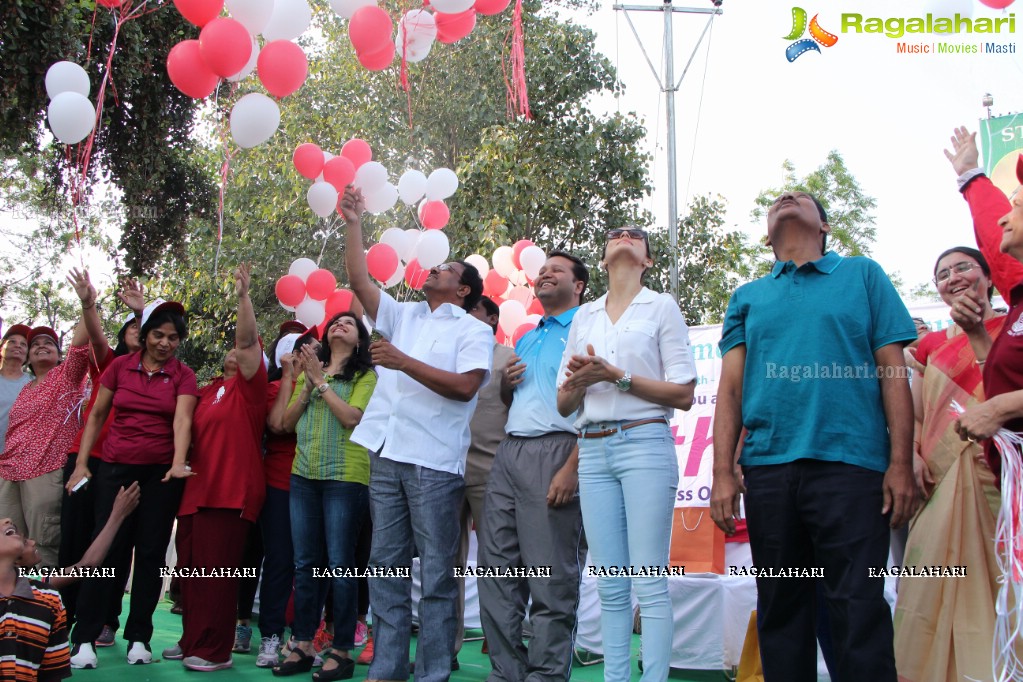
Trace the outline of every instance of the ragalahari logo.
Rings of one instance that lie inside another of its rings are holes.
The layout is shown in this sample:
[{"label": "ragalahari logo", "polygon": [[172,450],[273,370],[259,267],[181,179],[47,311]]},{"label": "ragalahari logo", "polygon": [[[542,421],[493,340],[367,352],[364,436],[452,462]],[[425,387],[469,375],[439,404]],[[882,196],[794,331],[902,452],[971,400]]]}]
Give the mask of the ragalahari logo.
[{"label": "ragalahari logo", "polygon": [[825,47],[834,46],[838,41],[838,37],[820,27],[817,14],[809,22],[809,33],[811,38],[798,39],[807,31],[807,12],[799,7],[792,7],[792,31],[783,39],[796,41],[787,47],[785,53],[788,61],[793,62],[801,55],[812,50],[820,53],[819,44]]}]

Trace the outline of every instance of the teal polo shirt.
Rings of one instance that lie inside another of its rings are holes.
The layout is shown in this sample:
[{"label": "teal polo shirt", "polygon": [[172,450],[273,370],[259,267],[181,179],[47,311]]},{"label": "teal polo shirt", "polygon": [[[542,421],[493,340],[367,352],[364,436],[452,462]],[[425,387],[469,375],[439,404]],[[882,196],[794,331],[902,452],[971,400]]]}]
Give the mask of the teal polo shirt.
[{"label": "teal polo shirt", "polygon": [[562,417],[557,410],[557,380],[572,321],[579,308],[574,307],[558,315],[543,318],[534,329],[524,335],[515,346],[515,352],[526,366],[522,383],[516,387],[505,428],[507,434],[522,437],[535,437],[556,432],[577,433],[574,425],[575,413],[567,417]]},{"label": "teal polo shirt", "polygon": [[743,343],[746,347],[742,415],[747,434],[739,464],[746,466],[781,464],[803,459],[842,462],[881,472],[887,471],[890,454],[890,444],[874,351],[891,343],[905,344],[917,338],[912,319],[886,274],[876,262],[864,257],[842,257],[831,251],[816,260],[796,268],[794,261],[776,263],[771,274],[739,287],[729,301],[719,344],[722,355]]}]

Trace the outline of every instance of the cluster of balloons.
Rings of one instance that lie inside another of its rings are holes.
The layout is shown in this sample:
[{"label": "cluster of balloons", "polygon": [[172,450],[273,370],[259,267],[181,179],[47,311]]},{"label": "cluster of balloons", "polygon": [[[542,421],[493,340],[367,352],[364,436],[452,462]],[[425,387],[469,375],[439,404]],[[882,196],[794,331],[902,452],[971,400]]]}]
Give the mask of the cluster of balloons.
[{"label": "cluster of balloons", "polygon": [[69,61],[61,61],[55,63],[49,68],[45,77],[45,87],[50,101],[47,112],[49,125],[55,137],[61,142],[67,144],[75,144],[86,138],[94,129],[96,122],[96,110],[88,98],[91,88],[89,77],[83,68],[77,64]]},{"label": "cluster of balloons", "polygon": [[444,200],[452,196],[458,188],[459,182],[456,174],[448,168],[437,168],[428,177],[420,171],[412,169],[405,172],[401,177],[397,186],[399,198],[407,205],[411,206],[419,202],[417,213],[420,223],[426,230],[440,230],[446,226],[450,218],[450,211]]},{"label": "cluster of balloons", "polygon": [[533,293],[532,284],[546,260],[546,253],[529,239],[521,239],[511,246],[500,246],[494,252],[490,263],[483,255],[475,254],[464,259],[479,270],[484,280],[484,293],[499,305],[500,313],[497,340],[501,343],[515,343],[527,332],[536,327],[543,314],[543,308]]},{"label": "cluster of balloons", "polygon": [[[302,48],[292,41],[304,33],[310,25],[311,11],[306,0],[173,0],[183,18],[201,28],[199,39],[183,40],[173,47],[167,57],[167,70],[172,83],[183,93],[195,99],[203,99],[213,93],[222,78],[236,83],[255,71],[266,90],[275,97],[283,98],[297,91],[304,83],[308,74],[308,60]],[[233,108],[230,117],[231,135],[240,148],[250,148],[265,143],[276,131],[280,122],[280,109],[273,99],[261,93],[249,93],[240,98]],[[219,16],[226,5],[231,16]],[[261,34],[265,43],[261,48],[256,37]]]},{"label": "cluster of balloons", "polygon": [[349,20],[349,38],[360,62],[365,68],[375,71],[386,69],[397,55],[406,62],[419,62],[427,57],[435,40],[449,45],[469,35],[475,26],[477,14],[496,15],[508,7],[510,0],[431,0],[428,5],[432,12],[426,9],[416,9],[406,12],[398,22],[397,31],[390,15],[373,0],[330,0],[332,8],[341,17]]},{"label": "cluster of balloons", "polygon": [[305,143],[298,146],[293,153],[293,162],[296,169],[303,177],[314,181],[307,192],[307,202],[316,215],[324,219],[336,210],[340,213],[340,200],[346,186],[352,185],[361,190],[366,201],[367,210],[377,215],[393,207],[398,198],[398,188],[390,182],[387,170],[381,163],[372,160],[372,148],[363,140],[353,137],[342,146],[339,156],[324,151],[315,143]]},{"label": "cluster of balloons", "polygon": [[337,280],[333,273],[326,269],[319,268],[315,262],[308,258],[299,258],[291,263],[288,274],[283,276],[276,282],[275,293],[281,305],[287,310],[295,313],[297,320],[309,328],[322,324],[325,320],[340,312],[350,310],[354,296],[350,290],[337,288]]}]

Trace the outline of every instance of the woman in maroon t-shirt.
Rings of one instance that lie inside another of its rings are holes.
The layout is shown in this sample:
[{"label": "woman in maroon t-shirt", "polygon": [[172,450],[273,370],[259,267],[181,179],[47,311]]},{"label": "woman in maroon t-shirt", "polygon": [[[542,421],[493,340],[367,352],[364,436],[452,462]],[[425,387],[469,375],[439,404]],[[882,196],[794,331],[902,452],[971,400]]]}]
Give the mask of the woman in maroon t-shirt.
[{"label": "woman in maroon t-shirt", "polygon": [[[152,615],[161,596],[163,567],[172,527],[180,502],[185,479],[193,474],[186,464],[198,391],[194,372],[175,357],[179,345],[188,333],[182,305],[158,299],[144,309],[140,333],[143,343],[142,351],[116,358],[101,377],[99,391],[82,438],[76,467],[66,486],[71,493],[82,480],[92,478],[89,466],[90,453],[111,408],[117,409],[101,454],[103,464],[94,481],[98,527],[104,525],[118,490],[137,481],[141,489],[141,502],[113,543],[104,566],[115,569],[128,564],[134,550],[134,571],[129,614],[123,634],[129,645],[127,660],[131,665],[153,662],[149,644],[153,631]],[[110,578],[93,578],[83,583],[78,604],[78,620],[72,632],[72,668],[94,668],[98,664],[93,645],[103,629],[106,605],[123,581],[123,575]]]}]

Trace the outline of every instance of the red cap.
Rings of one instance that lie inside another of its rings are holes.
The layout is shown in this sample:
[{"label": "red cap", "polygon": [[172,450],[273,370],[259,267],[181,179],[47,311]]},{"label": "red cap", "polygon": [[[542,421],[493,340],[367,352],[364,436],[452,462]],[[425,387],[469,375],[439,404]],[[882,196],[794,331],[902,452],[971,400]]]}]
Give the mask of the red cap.
[{"label": "red cap", "polygon": [[307,331],[307,326],[296,320],[287,320],[280,325],[278,334],[282,336],[289,333],[294,333],[301,334]]},{"label": "red cap", "polygon": [[32,330],[26,325],[20,324],[16,324],[9,327],[3,335],[2,339],[5,340],[12,335],[19,335],[24,337],[27,339]]},{"label": "red cap", "polygon": [[30,346],[34,339],[40,336],[47,336],[52,339],[55,345],[59,346],[59,338],[56,332],[52,328],[45,326],[39,326],[32,328],[28,334],[27,339]]}]

